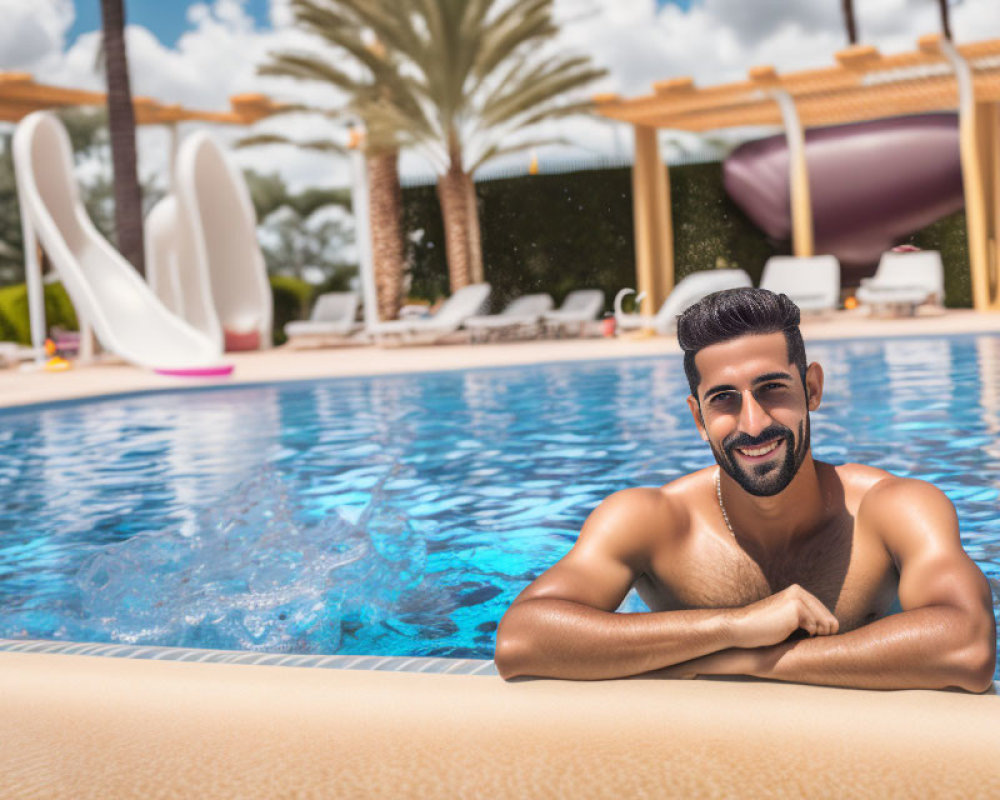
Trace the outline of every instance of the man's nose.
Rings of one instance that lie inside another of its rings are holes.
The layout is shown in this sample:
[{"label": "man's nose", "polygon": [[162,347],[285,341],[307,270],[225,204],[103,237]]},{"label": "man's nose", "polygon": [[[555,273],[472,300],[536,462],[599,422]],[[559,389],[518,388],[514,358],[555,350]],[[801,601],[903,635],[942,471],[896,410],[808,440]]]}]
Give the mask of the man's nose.
[{"label": "man's nose", "polygon": [[772,420],[766,411],[759,403],[751,391],[745,391],[743,399],[740,416],[740,430],[750,436],[757,436],[771,424]]}]

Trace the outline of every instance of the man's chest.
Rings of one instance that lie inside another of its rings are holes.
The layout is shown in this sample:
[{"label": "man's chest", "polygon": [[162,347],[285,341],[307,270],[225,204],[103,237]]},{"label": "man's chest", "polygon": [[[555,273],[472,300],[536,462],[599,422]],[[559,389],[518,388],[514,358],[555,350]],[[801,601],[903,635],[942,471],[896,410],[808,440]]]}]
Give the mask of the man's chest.
[{"label": "man's chest", "polygon": [[845,523],[784,551],[766,553],[753,551],[711,536],[695,538],[685,547],[669,554],[664,553],[653,559],[649,570],[635,583],[640,595],[652,610],[737,607],[751,604],[796,583],[819,598],[838,618],[843,633],[887,614],[896,596],[898,577],[891,559],[881,544]]}]

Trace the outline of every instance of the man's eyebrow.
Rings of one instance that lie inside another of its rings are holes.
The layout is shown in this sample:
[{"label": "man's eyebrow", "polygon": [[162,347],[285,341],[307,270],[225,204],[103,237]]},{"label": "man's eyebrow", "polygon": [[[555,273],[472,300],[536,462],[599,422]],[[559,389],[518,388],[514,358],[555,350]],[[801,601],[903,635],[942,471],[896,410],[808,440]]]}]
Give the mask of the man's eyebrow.
[{"label": "man's eyebrow", "polygon": [[789,373],[783,372],[772,372],[756,377],[751,383],[756,384],[769,381],[780,380],[791,380],[793,376]]}]

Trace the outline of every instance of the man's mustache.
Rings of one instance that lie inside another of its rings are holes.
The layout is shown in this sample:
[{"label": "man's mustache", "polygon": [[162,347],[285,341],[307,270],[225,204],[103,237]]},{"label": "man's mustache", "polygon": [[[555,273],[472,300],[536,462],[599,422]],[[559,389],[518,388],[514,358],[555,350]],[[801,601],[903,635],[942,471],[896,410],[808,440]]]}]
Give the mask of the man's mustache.
[{"label": "man's mustache", "polygon": [[749,435],[745,433],[735,433],[723,442],[724,451],[730,452],[734,449],[743,449],[756,447],[778,438],[792,438],[791,429],[775,424],[770,426],[755,437]]}]

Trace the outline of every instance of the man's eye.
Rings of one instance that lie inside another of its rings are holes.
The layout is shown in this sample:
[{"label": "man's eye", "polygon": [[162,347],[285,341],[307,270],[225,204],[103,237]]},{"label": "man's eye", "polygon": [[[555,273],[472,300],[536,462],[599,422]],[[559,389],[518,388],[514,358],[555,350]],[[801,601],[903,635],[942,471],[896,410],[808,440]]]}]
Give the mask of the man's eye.
[{"label": "man's eye", "polygon": [[735,398],[735,394],[731,392],[724,392],[713,395],[708,402],[713,405],[722,405],[730,402]]}]

